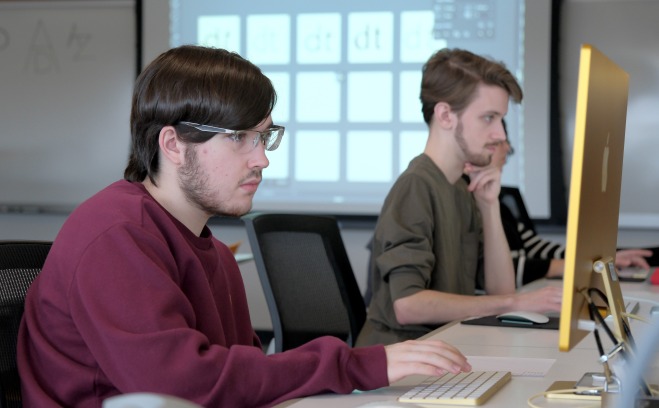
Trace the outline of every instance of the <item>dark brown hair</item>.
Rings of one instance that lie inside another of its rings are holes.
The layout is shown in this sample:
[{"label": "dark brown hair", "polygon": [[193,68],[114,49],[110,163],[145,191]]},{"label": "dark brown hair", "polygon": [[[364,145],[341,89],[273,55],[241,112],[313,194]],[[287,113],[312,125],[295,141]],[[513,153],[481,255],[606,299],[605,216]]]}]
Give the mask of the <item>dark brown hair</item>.
[{"label": "dark brown hair", "polygon": [[[185,121],[238,130],[252,129],[270,115],[276,101],[276,94],[272,84],[259,68],[239,55],[225,50],[191,45],[185,45],[165,51],[146,67],[138,77],[134,87],[130,120],[132,143],[128,164],[124,172],[124,179],[131,181],[143,181],[148,177],[155,184],[159,166],[159,133],[163,127]],[[212,137],[212,133],[194,131],[184,125],[177,128],[180,139],[188,143],[202,143]]]},{"label": "dark brown hair", "polygon": [[523,93],[517,81],[503,63],[491,60],[462,49],[442,49],[435,53],[424,65],[420,97],[422,104],[422,110],[425,122],[429,125],[437,102],[444,102],[450,105],[452,110],[460,114],[474,98],[479,83],[498,86],[506,90],[514,102],[520,103],[523,97]]}]

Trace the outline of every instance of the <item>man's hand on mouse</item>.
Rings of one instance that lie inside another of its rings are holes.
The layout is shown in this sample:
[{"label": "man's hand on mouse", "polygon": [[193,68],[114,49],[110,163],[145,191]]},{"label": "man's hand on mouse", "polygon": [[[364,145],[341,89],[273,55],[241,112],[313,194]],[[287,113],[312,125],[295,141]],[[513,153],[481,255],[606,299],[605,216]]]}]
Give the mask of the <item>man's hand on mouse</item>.
[{"label": "man's hand on mouse", "polygon": [[466,358],[458,349],[451,345],[439,340],[411,340],[386,346],[385,350],[387,358],[387,371],[389,382],[392,383],[410,375],[417,374],[433,376],[440,376],[447,372],[456,373],[463,371],[471,371],[471,367]]},{"label": "man's hand on mouse", "polygon": [[509,310],[522,310],[541,313],[554,312],[560,312],[562,303],[562,287],[548,286],[529,292],[523,292],[515,294],[515,301],[513,306]]}]

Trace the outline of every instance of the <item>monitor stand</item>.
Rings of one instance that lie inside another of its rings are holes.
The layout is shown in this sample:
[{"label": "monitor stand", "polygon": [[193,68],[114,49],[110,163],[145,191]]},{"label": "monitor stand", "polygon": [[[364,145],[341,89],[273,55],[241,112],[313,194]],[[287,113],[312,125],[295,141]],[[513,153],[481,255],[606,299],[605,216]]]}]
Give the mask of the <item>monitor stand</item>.
[{"label": "monitor stand", "polygon": [[[613,320],[613,336],[616,340],[616,344],[610,352],[600,356],[599,361],[603,366],[603,372],[586,372],[579,381],[556,381],[546,391],[547,398],[573,399],[584,400],[602,400],[602,392],[593,390],[593,388],[602,388],[605,393],[618,393],[620,389],[620,380],[612,372],[609,365],[609,360],[622,350],[631,355],[631,349],[628,336],[624,327],[625,323],[629,328],[629,323],[625,315],[625,305],[617,273],[613,259],[609,258],[602,260],[598,260],[593,263],[593,271],[601,276],[607,301],[607,309]],[[594,303],[586,289],[581,292],[590,303]]]},{"label": "monitor stand", "polygon": [[[607,361],[620,350],[624,353],[623,359],[632,360],[635,356],[635,347],[628,318],[625,314],[626,309],[614,260],[609,259],[605,262],[599,261],[594,262],[594,271],[602,274],[608,305],[613,321],[614,337],[617,339],[618,343],[608,355],[600,357],[600,361],[607,367]],[[652,396],[651,388],[645,380],[641,379],[639,386],[645,396]]]},{"label": "monitor stand", "polygon": [[[629,346],[629,337],[623,326],[629,327],[629,322],[627,318],[624,314],[626,312],[624,300],[616,268],[613,260],[609,259],[605,261],[597,260],[593,265],[593,270],[597,273],[601,274],[604,285],[605,292],[608,302],[608,308],[613,320],[613,325],[614,335],[619,343]],[[632,353],[631,347],[625,347],[627,352]]]},{"label": "monitor stand", "polygon": [[[556,381],[548,388],[545,394],[547,398],[554,398],[588,400],[601,400],[603,408],[609,405],[604,402],[609,400],[609,395],[621,393],[620,380],[611,369],[609,363],[618,353],[623,352],[619,357],[624,360],[634,358],[634,347],[628,319],[626,315],[626,308],[613,258],[593,262],[593,271],[601,276],[604,287],[608,311],[612,320],[612,336],[615,340],[612,350],[600,356],[599,361],[603,366],[604,371],[600,373],[586,372],[578,382],[568,381]],[[639,386],[646,396],[651,396],[650,387],[644,379]],[[586,289],[581,292],[590,303],[594,303]],[[591,390],[595,387],[603,388],[603,392]],[[599,332],[595,332],[596,337]]]}]

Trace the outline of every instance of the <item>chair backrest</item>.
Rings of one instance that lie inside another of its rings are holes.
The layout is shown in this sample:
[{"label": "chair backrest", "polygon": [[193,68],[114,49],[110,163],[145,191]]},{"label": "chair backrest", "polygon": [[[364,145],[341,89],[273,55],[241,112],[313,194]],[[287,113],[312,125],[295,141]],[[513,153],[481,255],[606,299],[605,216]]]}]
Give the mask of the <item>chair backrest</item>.
[{"label": "chair backrest", "polygon": [[28,288],[33,280],[41,270],[51,246],[51,242],[39,241],[0,241],[0,408],[22,407],[22,401],[16,359],[16,351],[18,330],[24,309],[24,299]]},{"label": "chair backrest", "polygon": [[501,203],[505,204],[515,217],[519,221],[523,223],[527,229],[536,232],[535,226],[529,215],[523,198],[519,189],[515,187],[502,186],[500,192],[499,199]]},{"label": "chair backrest", "polygon": [[366,308],[346,252],[337,220],[333,217],[312,215],[254,213],[243,217],[254,258],[273,324],[275,352],[285,351],[299,346],[318,337],[329,335],[340,338],[353,346],[366,318]]}]

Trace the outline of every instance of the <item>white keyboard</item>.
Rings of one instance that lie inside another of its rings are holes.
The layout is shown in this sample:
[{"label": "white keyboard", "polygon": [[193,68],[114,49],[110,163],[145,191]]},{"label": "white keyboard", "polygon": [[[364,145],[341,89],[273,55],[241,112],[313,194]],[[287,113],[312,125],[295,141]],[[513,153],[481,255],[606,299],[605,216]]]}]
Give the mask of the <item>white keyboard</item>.
[{"label": "white keyboard", "polygon": [[511,379],[511,373],[507,371],[474,371],[465,373],[454,374],[448,373],[440,377],[429,377],[420,384],[398,398],[400,402],[404,402],[428,404],[467,405],[472,406],[481,405]]}]

